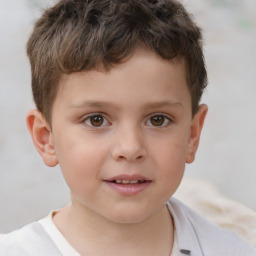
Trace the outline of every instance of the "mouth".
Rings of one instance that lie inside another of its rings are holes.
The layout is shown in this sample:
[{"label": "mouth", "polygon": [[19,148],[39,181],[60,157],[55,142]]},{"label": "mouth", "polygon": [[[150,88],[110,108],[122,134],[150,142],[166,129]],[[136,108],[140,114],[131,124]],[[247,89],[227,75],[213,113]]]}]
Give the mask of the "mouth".
[{"label": "mouth", "polygon": [[124,175],[121,175],[115,176],[109,179],[104,180],[104,181],[119,184],[128,185],[135,184],[139,184],[147,182],[150,182],[151,180],[141,175],[136,174],[130,175],[122,174]]},{"label": "mouth", "polygon": [[148,181],[141,179],[143,180],[126,180],[118,179],[116,180],[110,181],[110,182],[118,184],[128,185],[133,184],[139,184],[143,183],[148,182]]},{"label": "mouth", "polygon": [[144,190],[151,184],[152,180],[149,179],[140,175],[119,175],[103,181],[110,186],[113,189],[119,193],[123,195],[129,196],[138,194]]}]

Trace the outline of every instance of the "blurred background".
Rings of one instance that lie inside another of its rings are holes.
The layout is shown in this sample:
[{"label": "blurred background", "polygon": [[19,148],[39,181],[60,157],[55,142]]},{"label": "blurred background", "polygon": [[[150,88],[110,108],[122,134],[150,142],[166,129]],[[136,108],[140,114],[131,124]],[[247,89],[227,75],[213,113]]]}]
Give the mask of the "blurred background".
[{"label": "blurred background", "polygon": [[[256,169],[255,165],[256,153],[256,17],[256,0],[184,0],[182,1],[203,29],[205,41],[205,55],[209,77],[209,85],[201,102],[209,104],[209,111],[196,160],[193,164],[187,166],[185,176],[208,180],[224,195],[245,205],[256,211]],[[33,24],[40,14],[42,9],[51,5],[55,1],[43,0],[0,0],[0,207],[0,233],[10,231],[47,215],[51,210],[63,207],[69,200],[69,193],[58,167],[49,168],[44,165],[33,145],[25,123],[26,114],[29,109],[34,108],[30,86],[30,69],[25,49],[26,42],[31,32]]]}]

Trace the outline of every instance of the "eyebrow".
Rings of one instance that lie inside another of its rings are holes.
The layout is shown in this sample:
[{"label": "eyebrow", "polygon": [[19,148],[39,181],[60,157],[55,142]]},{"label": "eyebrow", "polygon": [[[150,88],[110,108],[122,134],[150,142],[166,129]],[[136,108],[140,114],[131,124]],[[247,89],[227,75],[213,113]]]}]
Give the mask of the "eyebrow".
[{"label": "eyebrow", "polygon": [[105,108],[110,108],[110,107],[114,108],[118,108],[119,107],[115,104],[110,102],[99,101],[87,100],[89,101],[84,101],[80,103],[74,104],[72,104],[69,108],[69,109],[78,108],[88,107],[97,108],[97,107],[100,108],[100,107]]},{"label": "eyebrow", "polygon": [[182,108],[184,108],[181,102],[176,102],[168,100],[164,101],[158,102],[151,102],[147,104],[146,104],[142,107],[149,108],[153,108],[151,109],[163,107],[167,106],[166,107],[170,106],[170,107],[172,106]]},{"label": "eyebrow", "polygon": [[[99,101],[87,100],[89,101],[84,101],[80,103],[74,104],[73,104],[68,108],[70,109],[87,107],[96,108],[109,108],[120,109],[120,107],[116,104],[111,102]],[[184,108],[184,107],[181,102],[177,102],[169,100],[164,100],[166,101],[155,102],[151,102],[147,103],[142,106],[143,109],[155,109],[163,107],[171,107]]]}]

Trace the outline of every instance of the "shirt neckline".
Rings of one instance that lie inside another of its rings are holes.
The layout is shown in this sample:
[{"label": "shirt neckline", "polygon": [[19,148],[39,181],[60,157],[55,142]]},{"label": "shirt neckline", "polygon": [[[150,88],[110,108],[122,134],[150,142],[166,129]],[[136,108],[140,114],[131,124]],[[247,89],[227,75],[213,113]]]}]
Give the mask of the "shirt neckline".
[{"label": "shirt neckline", "polygon": [[[56,226],[53,220],[53,216],[60,210],[55,210],[50,212],[48,216],[40,220],[39,221],[39,222],[43,227],[47,233],[51,238],[55,244],[56,246],[63,256],[81,256],[70,244],[62,234]],[[170,255],[171,256],[177,256],[178,254],[178,246],[177,235],[176,231],[175,226],[174,227],[174,238],[172,251]],[[171,217],[172,217],[171,211],[170,210],[167,203],[167,208]],[[173,220],[173,225],[174,225],[174,221]]]},{"label": "shirt neckline", "polygon": [[51,238],[63,256],[80,256],[80,255],[69,243],[58,229],[53,221],[53,216],[59,211],[52,211],[48,216],[38,222],[43,226],[43,227]]}]

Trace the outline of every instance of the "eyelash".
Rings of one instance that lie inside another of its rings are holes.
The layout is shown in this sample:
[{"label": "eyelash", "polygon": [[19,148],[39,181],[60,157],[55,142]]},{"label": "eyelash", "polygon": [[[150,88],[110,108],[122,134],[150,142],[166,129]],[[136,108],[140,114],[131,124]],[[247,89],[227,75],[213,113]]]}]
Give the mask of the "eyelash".
[{"label": "eyelash", "polygon": [[[111,124],[104,115],[105,114],[99,113],[95,113],[86,116],[83,118],[82,123],[85,123],[86,125],[87,126],[95,128],[100,128],[111,125]],[[146,122],[146,125],[153,127],[159,128],[160,127],[168,127],[174,121],[170,117],[164,114],[160,114],[154,114],[150,116],[149,117]],[[159,117],[164,119],[163,124],[159,125],[156,125],[152,124],[152,118],[154,118],[155,117]],[[98,125],[100,126],[94,125],[92,123],[92,119],[97,117],[100,118],[102,118],[102,124]],[[151,124],[148,123],[150,122]],[[88,122],[90,123],[87,123]]]},{"label": "eyelash", "polygon": [[[160,114],[155,114],[150,116],[146,123],[151,122],[151,123],[149,126],[156,127],[156,128],[160,127],[158,128],[163,127],[167,127],[172,123],[173,123],[172,117],[171,119],[169,116],[168,116],[164,114],[158,113]],[[153,117],[163,118],[164,120],[163,124],[159,125],[153,125],[152,122],[150,121],[153,121],[150,119],[155,118]]]},{"label": "eyelash", "polygon": [[[110,123],[105,116],[101,113],[96,113],[92,114],[85,116],[83,120],[82,119],[82,123],[85,123],[87,126],[95,128],[99,128],[107,126],[111,125],[110,124]],[[103,124],[102,126],[102,124],[98,126],[92,124],[92,118],[97,118],[95,117],[99,117],[103,119]],[[88,125],[87,121],[90,122]],[[105,123],[107,122],[109,124],[104,124]]]}]

